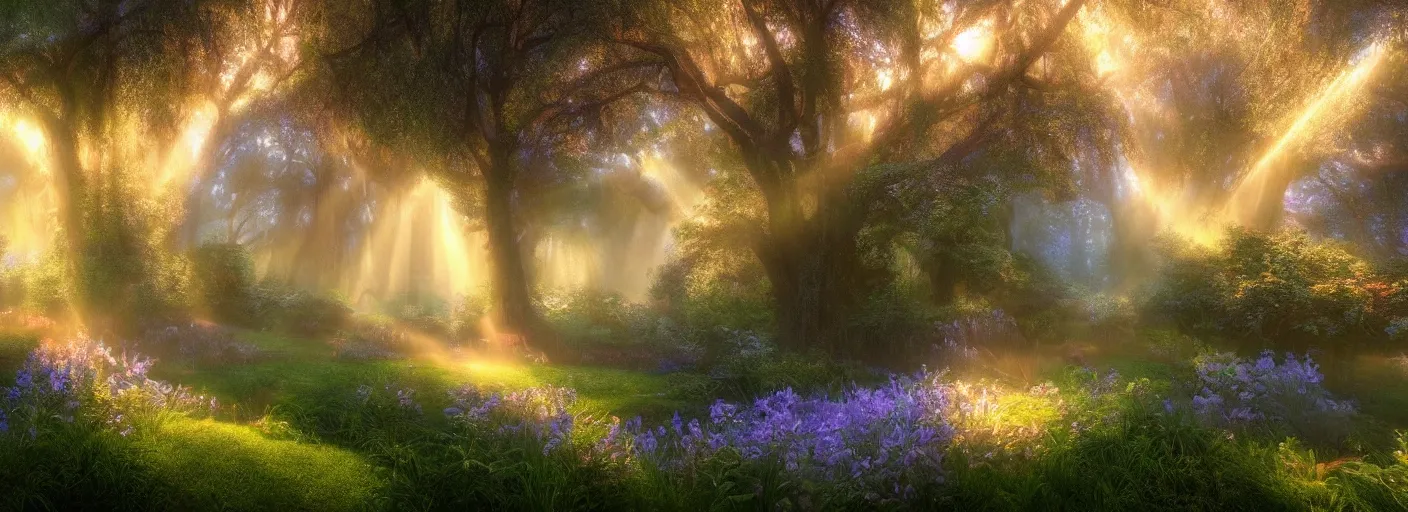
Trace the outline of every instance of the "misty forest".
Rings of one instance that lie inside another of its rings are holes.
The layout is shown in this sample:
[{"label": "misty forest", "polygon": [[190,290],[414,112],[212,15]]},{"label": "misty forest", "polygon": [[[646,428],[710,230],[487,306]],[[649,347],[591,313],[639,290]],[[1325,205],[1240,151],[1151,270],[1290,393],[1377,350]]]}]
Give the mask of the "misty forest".
[{"label": "misty forest", "polygon": [[1408,510],[1408,3],[1401,0],[0,0],[0,510]]}]

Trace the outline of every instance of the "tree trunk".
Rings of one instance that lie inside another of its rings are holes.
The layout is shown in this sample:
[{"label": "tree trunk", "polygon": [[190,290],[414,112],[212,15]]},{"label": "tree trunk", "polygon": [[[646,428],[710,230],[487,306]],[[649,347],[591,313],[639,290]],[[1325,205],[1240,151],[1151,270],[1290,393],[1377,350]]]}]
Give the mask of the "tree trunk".
[{"label": "tree trunk", "polygon": [[61,203],[58,209],[58,222],[63,233],[64,246],[62,251],[67,261],[67,268],[76,290],[82,275],[82,260],[85,248],[84,209],[86,184],[75,133],[67,123],[56,122],[50,124],[49,131],[51,135],[51,150],[57,169],[52,173],[56,194]]},{"label": "tree trunk", "polygon": [[[862,357],[881,355],[866,352],[865,341],[846,329],[856,307],[872,289],[860,262],[857,237],[864,218],[850,209],[843,191],[826,194],[812,217],[796,223],[773,223],[774,231],[757,242],[755,250],[768,275],[774,297],[779,345],[794,352],[818,349],[834,354],[845,354]],[[791,211],[786,207],[773,210]]]},{"label": "tree trunk", "polygon": [[561,355],[557,345],[542,323],[532,303],[532,295],[514,211],[512,174],[510,159],[511,152],[495,152],[491,169],[486,169],[485,219],[493,276],[492,283],[497,305],[497,322],[501,329],[512,334],[522,336],[525,341],[550,354]]}]

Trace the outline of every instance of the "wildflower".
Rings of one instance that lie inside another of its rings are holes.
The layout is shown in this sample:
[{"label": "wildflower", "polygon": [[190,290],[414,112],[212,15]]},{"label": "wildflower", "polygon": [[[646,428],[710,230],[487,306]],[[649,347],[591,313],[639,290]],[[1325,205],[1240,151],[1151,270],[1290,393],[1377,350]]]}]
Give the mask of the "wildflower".
[{"label": "wildflower", "polygon": [[356,391],[357,400],[365,403],[365,402],[369,400],[372,391],[370,386],[364,384],[358,387]]}]

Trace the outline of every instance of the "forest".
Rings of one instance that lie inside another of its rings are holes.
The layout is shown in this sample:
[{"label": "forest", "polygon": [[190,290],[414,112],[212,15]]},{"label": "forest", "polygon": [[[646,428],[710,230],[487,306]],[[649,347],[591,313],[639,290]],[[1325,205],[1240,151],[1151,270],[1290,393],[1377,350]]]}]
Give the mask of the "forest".
[{"label": "forest", "polygon": [[0,510],[1350,510],[1408,510],[1408,3],[1401,0],[0,0]]}]

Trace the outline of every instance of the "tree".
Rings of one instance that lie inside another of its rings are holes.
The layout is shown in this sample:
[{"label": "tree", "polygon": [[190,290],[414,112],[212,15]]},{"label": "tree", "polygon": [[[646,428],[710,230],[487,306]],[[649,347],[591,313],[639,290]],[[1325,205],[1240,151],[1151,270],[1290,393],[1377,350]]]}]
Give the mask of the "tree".
[{"label": "tree", "polygon": [[994,135],[994,118],[980,108],[1023,86],[1034,63],[1052,47],[1084,3],[1073,0],[1058,8],[977,3],[945,14],[937,3],[745,0],[738,2],[657,2],[621,4],[622,21],[613,35],[618,43],[658,59],[669,71],[668,91],[699,109],[731,142],[765,205],[757,218],[733,220],[751,235],[753,252],[765,268],[773,290],[781,344],[797,350],[812,346],[839,349],[843,322],[865,288],[857,243],[870,197],[894,183],[882,179],[866,180],[867,189],[857,190],[857,176],[879,164],[896,163],[932,170],[956,167]]},{"label": "tree", "polygon": [[[222,148],[236,132],[242,121],[263,114],[274,107],[268,100],[279,97],[278,93],[292,89],[305,61],[299,46],[300,24],[311,9],[311,2],[300,0],[253,0],[236,2],[207,3],[195,12],[194,20],[196,28],[190,40],[182,42],[183,58],[188,63],[190,91],[200,102],[193,115],[201,117],[201,147],[189,164],[192,168],[188,179],[174,183],[188,188],[182,208],[183,228],[174,232],[176,245],[189,247],[199,243],[201,193],[209,187],[205,182],[219,166]],[[276,106],[287,108],[290,102],[286,101]]]},{"label": "tree", "polygon": [[1145,2],[1107,2],[1087,24],[1085,43],[1098,60],[1106,95],[1130,118],[1132,125],[1119,142],[1137,176],[1140,190],[1154,211],[1185,234],[1219,235],[1220,229],[1202,229],[1222,223],[1237,223],[1266,230],[1279,226],[1286,188],[1338,152],[1333,134],[1352,123],[1364,107],[1359,92],[1366,79],[1387,68],[1381,58],[1394,44],[1391,27],[1403,15],[1401,5],[1373,0],[1322,3],[1273,0],[1224,4],[1198,0],[1183,0],[1156,4]]},{"label": "tree", "polygon": [[482,210],[492,264],[497,316],[505,329],[540,343],[549,343],[532,300],[528,271],[520,240],[524,233],[521,215],[524,200],[522,182],[530,164],[551,159],[554,149],[570,138],[592,137],[593,120],[612,104],[646,88],[642,80],[657,68],[651,65],[617,60],[605,45],[591,43],[592,13],[584,3],[559,0],[444,1],[382,0],[363,7],[329,8],[324,18],[341,28],[350,23],[364,29],[348,41],[327,40],[327,60],[336,77],[338,101],[352,107],[354,117],[373,139],[415,155],[429,171],[440,173],[464,195],[472,186],[482,193]]}]

